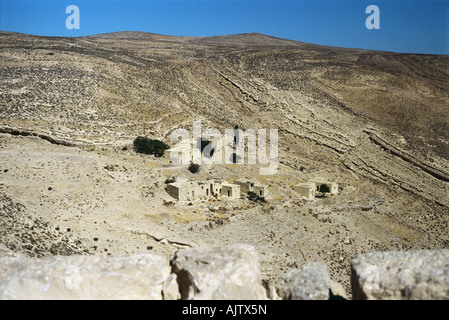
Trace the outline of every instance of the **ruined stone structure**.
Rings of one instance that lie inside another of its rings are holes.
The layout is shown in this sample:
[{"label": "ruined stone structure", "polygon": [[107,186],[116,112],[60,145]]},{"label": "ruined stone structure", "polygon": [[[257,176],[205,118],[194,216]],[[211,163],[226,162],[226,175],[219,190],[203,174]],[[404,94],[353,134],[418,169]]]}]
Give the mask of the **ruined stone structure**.
[{"label": "ruined stone structure", "polygon": [[240,189],[242,193],[255,192],[258,196],[263,197],[267,197],[268,195],[268,185],[262,185],[249,181],[244,181],[241,180],[233,182],[241,187],[240,188]]},{"label": "ruined stone structure", "polygon": [[222,186],[222,190],[221,194],[228,197],[228,198],[235,199],[239,199],[240,197],[240,186],[236,184],[223,184]]},{"label": "ruined stone structure", "polygon": [[294,187],[294,191],[298,193],[304,197],[308,200],[313,200],[315,196],[316,185],[312,182],[304,182],[306,183],[301,183],[297,185]]},{"label": "ruined stone structure", "polygon": [[[218,179],[213,179],[215,180],[209,180],[205,182],[204,183],[206,186],[207,184],[207,189],[205,191],[205,196],[213,196],[217,197],[222,194],[222,181]],[[201,181],[200,184],[204,184]]]},{"label": "ruined stone structure", "polygon": [[309,182],[315,183],[316,191],[319,191],[320,186],[322,185],[326,185],[328,186],[330,190],[330,194],[338,194],[338,184],[334,182],[331,182],[325,178],[321,177],[316,177],[314,178],[309,180]]},{"label": "ruined stone structure", "polygon": [[179,183],[172,183],[167,185],[166,190],[172,197],[180,201],[193,201],[198,199],[202,197],[204,192],[204,186],[197,183],[189,182],[181,182]]},{"label": "ruined stone structure", "polygon": [[218,198],[221,196],[227,197],[233,199],[240,199],[240,186],[235,184],[229,184],[220,180],[208,180],[206,181],[194,182],[188,181],[171,183],[167,185],[166,190],[171,196],[177,200],[182,201],[193,201],[203,199],[210,197]]},{"label": "ruined stone structure", "polygon": [[320,177],[316,177],[311,179],[307,182],[300,183],[293,188],[294,191],[298,193],[304,197],[308,200],[313,200],[317,192],[319,192],[321,185],[325,185],[329,187],[330,191],[329,193],[333,195],[338,193],[338,183],[328,181],[326,178]]},{"label": "ruined stone structure", "polygon": [[236,181],[233,183],[240,185],[240,189],[242,193],[247,193],[251,191],[252,193],[254,190],[254,183],[249,181],[242,181],[238,180],[240,181]]},{"label": "ruined stone structure", "polygon": [[233,184],[217,179],[212,180],[195,182],[189,181],[175,182],[167,185],[166,190],[174,199],[181,201],[193,201],[213,197],[215,198],[224,197],[232,199],[239,199],[242,195],[251,191],[256,193],[260,197],[268,197],[268,185],[261,185],[250,182],[245,182],[237,181]]},{"label": "ruined stone structure", "polygon": [[267,197],[268,195],[268,185],[255,185],[254,187],[254,191],[258,196],[263,197]]}]

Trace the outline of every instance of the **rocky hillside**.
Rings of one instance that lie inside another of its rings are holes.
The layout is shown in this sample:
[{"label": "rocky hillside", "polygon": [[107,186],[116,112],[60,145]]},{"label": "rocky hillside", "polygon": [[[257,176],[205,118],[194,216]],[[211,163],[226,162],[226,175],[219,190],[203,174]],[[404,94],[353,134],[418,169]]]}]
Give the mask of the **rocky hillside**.
[{"label": "rocky hillside", "polygon": [[54,228],[46,221],[34,218],[27,212],[27,208],[21,204],[15,202],[4,194],[0,194],[0,218],[1,222],[0,229],[0,256],[23,257],[41,257],[55,255],[81,255],[89,253],[88,249],[83,249],[81,241],[61,231],[58,227]]},{"label": "rocky hillside", "polygon": [[[277,278],[281,273],[313,261],[326,262],[332,279],[341,282],[350,294],[349,260],[359,253],[381,250],[440,249],[449,247],[449,56],[403,54],[327,47],[286,40],[258,34],[247,34],[218,37],[187,38],[132,32],[108,34],[77,38],[43,37],[0,32],[0,193],[27,207],[30,219],[56,227],[82,242],[83,248],[94,254],[138,254],[153,251],[158,254],[171,254],[180,248],[219,244],[250,243],[259,251],[262,275],[267,279]],[[192,130],[193,120],[203,120],[203,128],[232,129],[237,124],[243,129],[278,129],[280,169],[275,176],[258,176],[258,166],[203,166],[196,176],[183,167],[171,164],[168,156],[156,158],[136,154],[130,147],[134,137],[142,135],[167,141],[170,133],[177,128]],[[242,177],[270,184],[270,197],[264,206],[245,199],[230,203],[203,201],[188,206],[176,203],[164,190],[164,180],[173,176],[195,180],[217,177],[230,181]],[[293,186],[316,176],[322,176],[340,184],[339,195],[306,202],[291,190]],[[1,242],[7,244],[7,235],[2,234]]]}]

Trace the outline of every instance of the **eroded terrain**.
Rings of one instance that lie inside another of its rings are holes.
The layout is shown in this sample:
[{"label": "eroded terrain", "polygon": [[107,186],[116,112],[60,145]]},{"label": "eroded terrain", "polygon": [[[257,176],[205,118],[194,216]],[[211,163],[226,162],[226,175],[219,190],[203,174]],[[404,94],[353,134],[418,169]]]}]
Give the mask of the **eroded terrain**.
[{"label": "eroded terrain", "polygon": [[[170,254],[182,247],[238,243],[251,243],[259,251],[263,276],[269,280],[285,271],[311,261],[326,261],[332,279],[342,283],[349,293],[349,262],[357,253],[384,250],[419,248],[427,249],[448,248],[449,188],[449,56],[413,55],[323,47],[254,34],[219,37],[185,38],[139,33],[120,33],[78,38],[52,38],[0,33],[0,178],[1,210],[4,217],[23,216],[21,225],[6,224],[1,231],[1,255],[98,254],[132,254],[148,252]],[[171,164],[168,152],[161,158],[136,154],[132,149],[132,141],[138,134],[169,142],[169,134],[178,127],[192,131],[193,120],[202,120],[203,128],[232,129],[237,124],[243,129],[279,129],[279,166],[277,175],[259,176],[259,165],[203,165],[198,174],[191,174],[185,166]],[[203,200],[190,204],[178,203],[165,192],[165,181],[172,176],[193,180],[216,178],[230,181],[246,178],[270,185],[270,195],[263,206],[244,199],[233,201]],[[340,194],[305,202],[291,187],[316,176],[322,176],[340,184]],[[66,251],[54,245],[64,243]],[[37,232],[27,232],[32,226]]]}]

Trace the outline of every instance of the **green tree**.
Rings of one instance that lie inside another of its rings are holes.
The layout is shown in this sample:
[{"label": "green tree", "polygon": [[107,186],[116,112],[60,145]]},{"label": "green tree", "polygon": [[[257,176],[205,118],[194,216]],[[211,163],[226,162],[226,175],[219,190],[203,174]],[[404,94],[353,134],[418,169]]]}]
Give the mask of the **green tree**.
[{"label": "green tree", "polygon": [[145,137],[140,136],[135,139],[133,143],[135,151],[139,153],[154,155],[158,157],[159,157],[163,156],[165,149],[166,151],[169,147],[169,146],[163,142],[159,140],[153,140],[146,137]]},{"label": "green tree", "polygon": [[189,171],[194,174],[198,172],[200,168],[200,165],[198,164],[191,163],[188,168]]},{"label": "green tree", "polygon": [[323,197],[328,193],[330,192],[330,190],[329,186],[325,184],[321,184],[318,189],[319,193],[320,191],[320,196]]}]

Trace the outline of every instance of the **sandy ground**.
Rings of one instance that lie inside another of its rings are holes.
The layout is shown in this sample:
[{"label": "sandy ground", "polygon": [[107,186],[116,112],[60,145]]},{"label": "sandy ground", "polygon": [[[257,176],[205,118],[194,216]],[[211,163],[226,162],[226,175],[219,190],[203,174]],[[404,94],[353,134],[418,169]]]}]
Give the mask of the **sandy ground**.
[{"label": "sandy ground", "polygon": [[[1,192],[11,196],[26,207],[27,215],[49,222],[53,229],[78,240],[92,254],[125,255],[152,252],[163,255],[173,254],[178,248],[246,243],[254,245],[260,254],[262,272],[265,279],[273,280],[283,272],[312,261],[322,261],[326,263],[333,279],[343,284],[349,292],[349,262],[357,253],[375,250],[406,249],[412,247],[432,247],[441,239],[416,227],[415,215],[409,214],[407,219],[399,222],[391,213],[400,212],[406,202],[414,201],[404,193],[388,194],[384,188],[359,179],[352,183],[353,177],[346,172],[324,170],[315,174],[328,177],[340,183],[340,194],[307,202],[290,189],[298,183],[313,176],[281,166],[279,173],[274,176],[257,176],[258,168],[245,165],[203,166],[198,174],[191,174],[186,167],[170,165],[167,157],[159,159],[112,147],[70,147],[55,145],[36,137],[22,137],[1,135],[0,161],[2,165],[0,177]],[[213,177],[231,181],[239,176],[270,184],[270,195],[266,204],[256,204],[243,197],[239,200],[201,200],[190,203],[178,203],[165,192],[165,180],[173,175],[180,179],[201,180]],[[414,206],[423,206],[417,202]]]},{"label": "sandy ground", "polygon": [[[332,279],[343,284],[349,295],[350,261],[356,254],[369,251],[448,248],[449,194],[449,94],[449,58],[445,56],[409,55],[315,46],[256,34],[201,38],[166,37],[139,33],[121,33],[85,38],[53,38],[29,36],[0,32],[0,212],[8,222],[0,232],[0,255],[31,255],[91,253],[121,255],[151,252],[167,256],[180,248],[240,243],[253,244],[259,252],[263,278],[272,280],[288,270],[313,261],[325,261]],[[191,131],[194,120],[201,120],[204,128],[231,129],[237,124],[243,129],[279,129],[279,171],[273,176],[259,176],[259,165],[226,165],[202,166],[199,174],[191,174],[186,167],[171,164],[168,155],[158,158],[136,154],[131,145],[134,138],[140,135],[167,141],[172,131],[181,128]],[[244,197],[235,201],[213,200],[178,203],[165,192],[165,180],[173,176],[179,179],[200,180],[219,178],[230,182],[242,178],[268,184],[270,194],[266,204],[253,203]],[[340,185],[338,195],[306,201],[292,191],[292,186],[316,176],[322,176]]]}]

